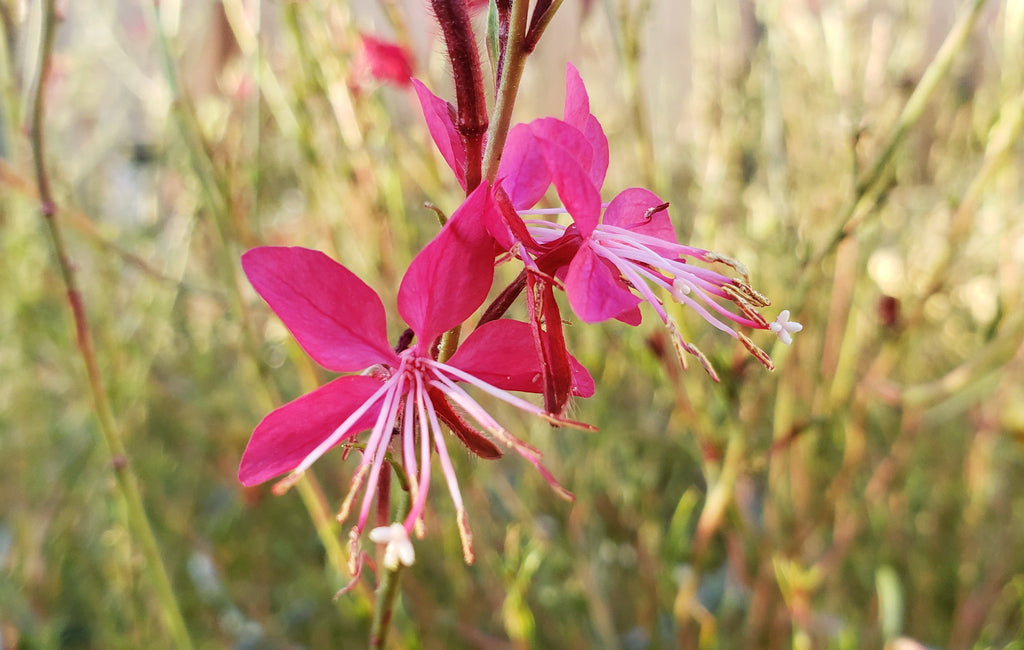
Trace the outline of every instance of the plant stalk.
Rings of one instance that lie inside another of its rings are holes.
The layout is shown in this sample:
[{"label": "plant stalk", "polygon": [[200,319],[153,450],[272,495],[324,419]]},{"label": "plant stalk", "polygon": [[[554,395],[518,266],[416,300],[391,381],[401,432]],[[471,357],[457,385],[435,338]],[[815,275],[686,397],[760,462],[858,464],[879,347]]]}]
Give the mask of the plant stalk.
[{"label": "plant stalk", "polygon": [[175,647],[184,649],[191,648],[192,644],[144,505],[137,477],[128,459],[126,449],[111,407],[97,359],[94,342],[76,275],[65,245],[55,202],[52,196],[44,146],[45,82],[52,55],[56,19],[55,0],[44,0],[42,6],[40,49],[35,72],[31,82],[28,131],[39,198],[41,214],[47,226],[75,325],[77,347],[84,363],[95,412],[119,490],[125,501],[127,522],[146,559],[146,569],[155,589],[164,623]]}]

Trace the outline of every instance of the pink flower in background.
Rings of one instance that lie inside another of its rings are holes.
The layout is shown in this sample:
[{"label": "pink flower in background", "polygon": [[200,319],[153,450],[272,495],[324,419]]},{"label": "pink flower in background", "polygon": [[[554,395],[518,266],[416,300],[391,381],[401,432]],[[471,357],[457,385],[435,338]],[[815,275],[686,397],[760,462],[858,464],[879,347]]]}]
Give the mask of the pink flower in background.
[{"label": "pink flower in background", "polygon": [[[561,495],[572,498],[541,463],[540,452],[513,436],[458,384],[464,383],[522,410],[558,424],[578,424],[561,419],[512,394],[510,390],[540,392],[540,372],[528,324],[504,319],[490,321],[470,334],[447,363],[434,358],[435,342],[443,333],[467,320],[485,299],[493,278],[493,244],[483,227],[482,215],[491,205],[487,186],[482,186],[469,196],[438,234],[411,263],[398,290],[398,310],[416,337],[412,346],[395,352],[388,343],[384,306],[375,292],[355,275],[320,252],[302,248],[259,247],[244,254],[242,264],[251,283],[313,359],[329,370],[356,374],[345,375],[273,411],[257,426],[243,456],[238,476],[243,485],[253,485],[290,471],[275,489],[280,492],[292,485],[316,460],[337,444],[353,441],[359,432],[371,430],[338,520],[345,519],[357,493],[366,485],[353,535],[355,541],[364,529],[388,449],[400,458],[411,487],[413,506],[402,525],[408,534],[422,518],[430,481],[431,455],[436,451],[455,506],[466,560],[471,563],[473,555],[466,514],[441,427],[443,421],[471,451],[485,458],[496,458],[502,453],[480,429],[512,448],[533,464]],[[413,556],[395,530],[376,535],[393,543],[391,562],[405,561]],[[574,392],[585,397],[593,393],[593,383],[585,369],[573,360]]]},{"label": "pink flower in background", "polygon": [[413,74],[413,59],[411,53],[403,46],[376,38],[365,34],[361,34],[362,54],[364,63],[370,75],[379,81],[391,83],[403,87],[410,85]]}]

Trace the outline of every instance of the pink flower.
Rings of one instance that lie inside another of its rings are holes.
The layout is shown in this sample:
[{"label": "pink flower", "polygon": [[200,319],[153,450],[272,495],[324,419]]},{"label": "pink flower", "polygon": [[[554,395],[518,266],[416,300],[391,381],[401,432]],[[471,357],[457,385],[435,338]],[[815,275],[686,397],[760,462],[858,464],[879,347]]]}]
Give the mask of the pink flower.
[{"label": "pink flower", "polygon": [[[509,131],[493,192],[498,210],[486,213],[488,230],[500,246],[524,262],[531,280],[562,281],[573,311],[586,323],[614,318],[635,326],[641,321],[640,303],[648,302],[669,329],[678,355],[685,367],[685,352],[696,357],[717,382],[718,376],[702,352],[683,338],[660,295],[691,308],[713,326],[739,340],[755,358],[769,369],[774,368],[769,356],[738,328],[772,330],[786,343],[801,326],[797,323],[771,326],[757,311],[771,303],[751,286],[745,269],[740,263],[712,251],[679,244],[667,211],[668,205],[647,189],[633,188],[621,192],[609,203],[602,203],[600,194],[609,162],[608,141],[599,122],[590,112],[589,98],[577,69],[567,65],[565,106],[562,119],[543,118],[513,126]],[[448,105],[414,80],[430,133],[461,184],[465,187],[465,154]],[[553,185],[564,207],[546,210],[532,209]],[[740,277],[731,277],[697,265],[694,261],[731,267]],[[568,213],[574,224],[567,226],[534,217]],[[531,324],[538,330],[541,318],[531,311]],[[546,370],[549,384],[559,380]],[[542,320],[555,324],[551,313]]]},{"label": "pink flower", "polygon": [[406,48],[400,45],[373,37],[362,33],[360,37],[362,48],[363,63],[371,76],[379,81],[392,83],[404,88],[410,84],[413,73],[412,55]]},{"label": "pink flower", "polygon": [[[784,342],[791,340],[791,332],[799,331],[799,323],[770,326],[757,310],[771,303],[751,286],[743,265],[711,251],[679,244],[667,211],[668,205],[648,189],[628,188],[606,204],[601,203],[600,190],[608,164],[608,144],[600,125],[589,111],[589,100],[577,70],[570,65],[567,71],[567,94],[563,120],[544,118],[511,128],[496,183],[515,209],[515,216],[507,208],[497,213],[502,219],[488,224],[495,239],[541,273],[561,278],[572,309],[584,322],[600,322],[614,317],[634,326],[642,320],[638,305],[647,301],[670,330],[680,359],[685,363],[683,352],[696,356],[714,379],[718,377],[702,352],[682,338],[679,329],[658,295],[666,295],[696,312],[710,324],[737,339],[766,367],[773,368],[770,358],[735,326],[776,331]],[[551,210],[531,210],[552,184],[565,207]],[[569,213],[574,225],[568,226],[534,218],[526,219],[525,230],[516,223],[517,217]],[[735,279],[691,262],[724,263],[744,277]]]},{"label": "pink flower", "polygon": [[[255,485],[287,471],[291,474],[275,486],[277,493],[286,490],[322,455],[339,443],[352,443],[359,432],[371,430],[338,520],[345,520],[357,493],[366,485],[352,538],[357,541],[364,529],[388,449],[400,460],[410,483],[413,505],[402,526],[410,533],[421,519],[430,482],[431,454],[436,451],[455,506],[466,560],[471,563],[473,555],[466,513],[441,426],[445,422],[472,452],[489,459],[502,454],[478,427],[525,457],[562,496],[572,498],[541,463],[539,452],[504,429],[460,384],[467,384],[515,407],[558,424],[578,424],[561,419],[512,394],[510,390],[540,392],[540,370],[528,324],[504,319],[491,321],[473,331],[447,363],[435,359],[436,340],[445,332],[467,320],[486,298],[493,276],[493,243],[482,227],[481,214],[489,208],[488,188],[483,185],[467,198],[434,240],[413,260],[399,287],[398,310],[416,336],[413,345],[397,352],[388,344],[385,311],[378,295],[355,275],[320,252],[302,248],[262,247],[249,250],[241,259],[247,277],[309,355],[324,368],[347,374],[271,412],[256,428],[242,458],[238,479],[245,485]],[[574,391],[583,397],[593,393],[593,383],[585,369],[573,360]]]}]

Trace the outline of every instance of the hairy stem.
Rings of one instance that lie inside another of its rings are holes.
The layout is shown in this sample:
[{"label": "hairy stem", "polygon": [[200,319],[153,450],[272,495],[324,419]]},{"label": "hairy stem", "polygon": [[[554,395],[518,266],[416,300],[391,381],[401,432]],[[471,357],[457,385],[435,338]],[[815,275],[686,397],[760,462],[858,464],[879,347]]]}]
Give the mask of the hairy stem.
[{"label": "hairy stem", "polygon": [[444,36],[455,82],[457,106],[456,128],[462,139],[467,155],[466,184],[467,195],[479,185],[481,178],[481,163],[483,152],[483,137],[488,128],[487,111],[478,52],[467,5],[464,0],[432,0],[431,4]]}]

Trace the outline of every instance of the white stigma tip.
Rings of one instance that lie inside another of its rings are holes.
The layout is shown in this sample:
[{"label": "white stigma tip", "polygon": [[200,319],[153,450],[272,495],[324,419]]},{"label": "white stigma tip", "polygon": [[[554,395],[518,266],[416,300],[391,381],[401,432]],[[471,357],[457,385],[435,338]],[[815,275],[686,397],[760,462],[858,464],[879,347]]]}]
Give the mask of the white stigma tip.
[{"label": "white stigma tip", "polygon": [[393,571],[397,569],[399,565],[410,566],[414,563],[415,557],[414,549],[404,525],[398,523],[394,523],[389,526],[375,528],[369,532],[369,537],[372,542],[386,544],[383,563],[386,568]]},{"label": "white stigma tip", "polygon": [[789,320],[790,314],[790,310],[783,310],[774,322],[769,325],[769,330],[776,334],[781,342],[787,345],[792,344],[792,334],[799,332],[803,329],[802,324]]}]

